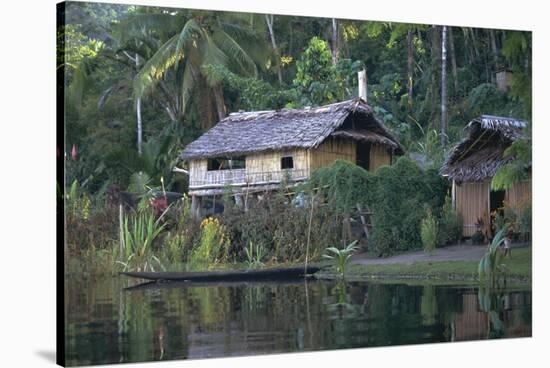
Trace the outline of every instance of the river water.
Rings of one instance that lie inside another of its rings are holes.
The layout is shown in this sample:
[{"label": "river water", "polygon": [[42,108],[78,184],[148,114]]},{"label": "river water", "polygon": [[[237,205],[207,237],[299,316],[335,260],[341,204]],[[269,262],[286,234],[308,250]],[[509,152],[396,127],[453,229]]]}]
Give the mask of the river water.
[{"label": "river water", "polygon": [[95,277],[81,280],[71,279],[66,281],[65,302],[66,359],[69,366],[82,365],[216,357],[363,347],[531,336],[531,291],[529,287],[490,291],[473,286],[440,286],[428,285],[414,286],[398,283],[300,281],[283,283],[205,285],[194,287],[184,283],[155,284],[127,289],[137,283],[118,277]]}]

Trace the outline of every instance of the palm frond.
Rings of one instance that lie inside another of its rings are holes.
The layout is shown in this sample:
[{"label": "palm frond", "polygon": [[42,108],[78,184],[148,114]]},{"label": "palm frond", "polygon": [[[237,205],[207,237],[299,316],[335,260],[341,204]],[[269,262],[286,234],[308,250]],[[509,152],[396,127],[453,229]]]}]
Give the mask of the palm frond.
[{"label": "palm frond", "polygon": [[130,176],[130,183],[128,187],[128,191],[133,193],[142,194],[148,191],[148,188],[152,180],[150,176],[146,172],[139,172],[135,173]]},{"label": "palm frond", "polygon": [[125,43],[140,35],[142,35],[148,30],[153,29],[162,34],[173,34],[177,31],[178,27],[181,22],[181,17],[172,15],[167,13],[135,13],[130,15],[126,18],[113,25],[113,37],[120,43]]},{"label": "palm frond", "polygon": [[162,78],[169,68],[175,65],[178,61],[184,57],[183,53],[179,54],[175,52],[177,41],[179,34],[171,38],[164,44],[157,51],[143,66],[134,79],[133,87],[134,86],[135,99],[141,98],[147,90],[154,86],[157,81]]},{"label": "palm frond", "polygon": [[256,77],[258,74],[257,68],[255,62],[234,38],[220,28],[216,27],[212,35],[212,38],[221,51],[237,63],[243,73],[249,75]]},{"label": "palm frond", "polygon": [[176,47],[175,51],[176,55],[183,54],[185,48],[191,46],[191,42],[193,41],[193,37],[198,38],[202,37],[205,33],[195,19],[189,19],[185,24],[178,36],[177,39]]},{"label": "palm frond", "polygon": [[277,56],[275,52],[268,41],[265,20],[262,18],[254,19],[254,26],[245,26],[241,24],[231,24],[223,22],[220,23],[220,28],[232,38],[238,41],[239,45],[243,48],[254,62],[263,70],[267,69],[268,60],[271,60],[273,65],[275,61],[278,63]]},{"label": "palm frond", "polygon": [[188,61],[185,66],[182,80],[181,93],[181,107],[182,105],[181,111],[185,113],[187,104],[190,98],[192,90],[195,84],[196,79],[197,79],[200,72],[199,68],[194,62]]},{"label": "palm frond", "polygon": [[202,56],[201,59],[201,65],[227,65],[228,59],[228,55],[223,51],[209,34],[205,33],[203,38],[204,46],[200,48]]}]

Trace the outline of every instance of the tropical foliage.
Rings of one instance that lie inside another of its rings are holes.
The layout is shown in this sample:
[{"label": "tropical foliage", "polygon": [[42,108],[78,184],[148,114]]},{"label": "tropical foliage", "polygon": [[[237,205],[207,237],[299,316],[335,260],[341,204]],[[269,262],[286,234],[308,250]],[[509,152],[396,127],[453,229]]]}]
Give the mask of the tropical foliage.
[{"label": "tropical foliage", "polygon": [[480,281],[492,286],[496,285],[500,276],[504,274],[506,270],[506,266],[503,262],[503,253],[500,247],[505,240],[507,228],[503,228],[496,233],[485,254],[480,260],[478,268],[479,277]]},{"label": "tropical foliage", "polygon": [[[65,155],[66,187],[60,184],[67,207],[67,245],[71,254],[118,251],[125,268],[141,269],[179,262],[248,262],[256,267],[269,262],[304,261],[308,243],[310,259],[318,259],[331,245],[352,243],[350,218],[360,207],[372,210],[372,228],[367,249],[380,256],[422,247],[421,224],[428,209],[438,224],[437,244],[452,243],[460,238],[460,219],[445,200],[450,187],[437,173],[450,147],[462,137],[464,124],[480,113],[531,120],[531,33],[527,32],[351,20],[335,20],[310,17],[267,15],[78,2],[66,4],[66,23],[58,28],[58,66],[65,74],[65,147],[59,147],[59,155]],[[348,162],[339,161],[312,174],[312,181],[295,193],[284,188],[250,204],[246,212],[225,200],[223,213],[201,224],[191,218],[189,200],[180,198],[170,207],[169,195],[188,191],[188,176],[173,168],[185,165],[177,159],[183,147],[232,111],[314,106],[357,96],[357,71],[364,69],[368,72],[368,102],[376,115],[396,134],[410,156],[397,159],[394,165],[369,172]],[[504,154],[513,158],[493,178],[493,189],[503,189],[526,177],[530,169],[531,142],[529,135],[513,144]],[[507,221],[520,236],[528,239],[531,219],[530,207],[526,206]],[[512,70],[511,86],[503,91],[496,83],[496,71]],[[314,216],[295,199],[300,196],[316,199],[324,206],[314,206]],[[142,203],[136,211],[125,209],[121,233],[118,219],[120,202],[132,208],[132,200]],[[443,47],[448,54],[448,64],[442,63]],[[305,235],[311,221],[311,239]],[[442,94],[447,96],[444,110]],[[442,83],[444,71],[449,77]]]},{"label": "tropical foliage", "polygon": [[334,247],[330,247],[326,249],[326,254],[323,255],[323,258],[333,260],[335,269],[337,274],[344,278],[345,274],[346,266],[353,253],[359,249],[356,245],[358,241],[354,241],[342,249]]}]

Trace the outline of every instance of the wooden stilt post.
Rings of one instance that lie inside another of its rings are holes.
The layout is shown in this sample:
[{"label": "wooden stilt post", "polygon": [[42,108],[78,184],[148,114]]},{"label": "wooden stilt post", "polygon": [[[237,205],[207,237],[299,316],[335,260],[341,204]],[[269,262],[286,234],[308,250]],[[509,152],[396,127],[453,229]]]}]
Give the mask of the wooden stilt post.
[{"label": "wooden stilt post", "polygon": [[198,196],[194,195],[192,195],[191,200],[192,200],[191,205],[191,214],[194,219],[200,219],[200,200]]},{"label": "wooden stilt post", "polygon": [[242,194],[235,194],[234,199],[235,197],[235,203],[238,208],[243,208],[244,206],[243,202],[243,198]]}]

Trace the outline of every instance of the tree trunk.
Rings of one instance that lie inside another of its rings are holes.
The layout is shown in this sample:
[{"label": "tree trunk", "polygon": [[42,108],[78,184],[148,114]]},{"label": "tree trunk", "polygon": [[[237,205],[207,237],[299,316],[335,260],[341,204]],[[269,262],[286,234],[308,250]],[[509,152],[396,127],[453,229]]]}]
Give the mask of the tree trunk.
[{"label": "tree trunk", "polygon": [[431,31],[431,44],[430,42],[432,59],[431,68],[431,88],[430,101],[431,99],[430,109],[431,123],[434,130],[438,130],[437,124],[438,114],[438,108],[440,84],[438,83],[440,79],[441,65],[441,34],[438,26],[432,26]]},{"label": "tree trunk", "polygon": [[332,18],[332,55],[333,63],[335,66],[338,62],[339,60],[339,45],[338,24],[336,18]]},{"label": "tree trunk", "polygon": [[[141,155],[142,153],[142,125],[141,104],[141,98],[138,98],[136,102],[136,107],[137,129],[137,144],[138,154]],[[139,56],[136,52],[135,58],[136,72],[140,71],[139,70]]]},{"label": "tree trunk", "polygon": [[216,120],[216,110],[214,104],[214,98],[212,89],[208,85],[206,81],[204,76],[198,74],[197,79],[198,104],[199,110],[199,118],[202,131],[206,131],[214,125]]},{"label": "tree trunk", "polygon": [[408,97],[408,106],[409,112],[412,112],[413,100],[413,83],[414,61],[414,52],[412,31],[410,28],[407,32],[407,75]]},{"label": "tree trunk", "polygon": [[277,58],[277,71],[279,84],[281,85],[283,84],[282,73],[280,62],[280,55],[276,42],[273,26],[274,20],[274,16],[272,15],[267,15],[266,13],[265,17],[270,36],[271,41],[273,49]]},{"label": "tree trunk", "polygon": [[480,54],[478,48],[477,49],[476,38],[477,38],[475,32],[473,28],[468,28],[469,34],[471,39],[471,43],[473,47],[474,53],[475,51],[476,58],[479,58]]},{"label": "tree trunk", "polygon": [[491,29],[489,32],[490,39],[492,51],[493,61],[493,65],[491,79],[495,80],[496,76],[495,75],[499,67],[499,59],[498,50],[496,42],[495,32]]},{"label": "tree trunk", "polygon": [[441,61],[441,145],[444,150],[446,146],[447,136],[447,97],[446,93],[447,83],[446,79],[447,55],[447,47],[446,43],[447,33],[447,26],[442,26],[441,47],[442,54]]},{"label": "tree trunk", "polygon": [[474,62],[475,58],[474,54],[472,49],[471,42],[469,35],[468,28],[464,27],[462,27],[463,36],[463,40],[465,53],[467,52],[468,54],[468,58],[467,62],[468,64],[472,64]]},{"label": "tree trunk", "polygon": [[217,84],[216,86],[212,87],[216,109],[218,117],[218,121],[220,121],[226,117],[226,107],[224,101],[223,88],[221,84]]},{"label": "tree trunk", "polygon": [[452,73],[453,77],[453,83],[455,97],[458,93],[458,83],[457,70],[456,55],[452,30],[454,28],[450,27],[448,29],[449,43],[451,58]]}]

